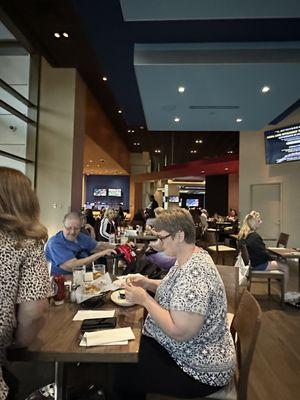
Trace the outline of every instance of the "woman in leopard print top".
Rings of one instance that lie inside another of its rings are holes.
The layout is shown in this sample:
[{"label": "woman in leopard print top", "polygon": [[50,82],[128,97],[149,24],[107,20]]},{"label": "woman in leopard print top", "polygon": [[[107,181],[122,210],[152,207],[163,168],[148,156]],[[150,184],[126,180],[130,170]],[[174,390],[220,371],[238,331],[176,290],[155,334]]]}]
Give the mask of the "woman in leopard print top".
[{"label": "woman in leopard print top", "polygon": [[43,249],[43,245],[47,237],[46,228],[39,223],[39,206],[37,198],[31,187],[30,180],[20,172],[11,168],[0,167],[0,400],[6,399],[8,395],[8,388],[2,376],[1,366],[5,365],[5,349],[14,342],[15,346],[27,346],[34,338],[41,326],[48,308],[47,298],[51,296],[51,288]]}]

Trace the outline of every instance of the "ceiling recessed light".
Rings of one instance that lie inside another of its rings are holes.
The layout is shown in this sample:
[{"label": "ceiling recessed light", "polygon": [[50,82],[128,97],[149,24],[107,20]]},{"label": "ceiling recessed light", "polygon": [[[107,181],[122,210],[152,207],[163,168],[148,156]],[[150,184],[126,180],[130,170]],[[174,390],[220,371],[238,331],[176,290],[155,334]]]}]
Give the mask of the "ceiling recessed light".
[{"label": "ceiling recessed light", "polygon": [[180,122],[180,118],[179,117],[175,117],[174,120],[175,124],[176,123]]},{"label": "ceiling recessed light", "polygon": [[131,133],[131,130],[129,128],[127,132],[130,133]]},{"label": "ceiling recessed light", "polygon": [[60,33],[56,32],[55,31],[54,35],[56,38],[60,38]]},{"label": "ceiling recessed light", "polygon": [[102,79],[103,81],[107,81],[109,79],[105,76],[103,76]]},{"label": "ceiling recessed light", "polygon": [[183,86],[179,86],[178,89],[179,94],[180,93],[184,93],[185,91],[185,87]]},{"label": "ceiling recessed light", "polygon": [[133,133],[136,131],[132,130],[130,131]]},{"label": "ceiling recessed light", "polygon": [[261,88],[261,92],[263,93],[267,93],[272,89],[268,86],[264,86]]},{"label": "ceiling recessed light", "polygon": [[69,38],[69,34],[67,32],[63,32],[62,34],[65,38]]},{"label": "ceiling recessed light", "polygon": [[116,112],[118,112],[118,114],[122,114],[122,110],[120,109]]},{"label": "ceiling recessed light", "polygon": [[203,171],[202,169],[201,173],[205,173],[204,169]]},{"label": "ceiling recessed light", "polygon": [[225,171],[228,171],[229,169],[230,168],[225,168]]},{"label": "ceiling recessed light", "polygon": [[236,122],[239,123],[243,121],[243,119],[241,118],[236,118]]}]

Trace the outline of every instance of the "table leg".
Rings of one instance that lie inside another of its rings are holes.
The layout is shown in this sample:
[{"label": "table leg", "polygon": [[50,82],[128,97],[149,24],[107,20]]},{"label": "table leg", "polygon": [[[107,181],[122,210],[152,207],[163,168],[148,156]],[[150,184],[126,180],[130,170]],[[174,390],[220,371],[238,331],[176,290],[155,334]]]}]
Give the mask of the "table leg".
[{"label": "table leg", "polygon": [[65,395],[66,395],[65,391],[64,372],[64,363],[62,362],[57,362],[56,360],[55,365],[55,400],[65,400]]},{"label": "table leg", "polygon": [[298,290],[300,293],[300,259],[299,257],[298,264]]}]

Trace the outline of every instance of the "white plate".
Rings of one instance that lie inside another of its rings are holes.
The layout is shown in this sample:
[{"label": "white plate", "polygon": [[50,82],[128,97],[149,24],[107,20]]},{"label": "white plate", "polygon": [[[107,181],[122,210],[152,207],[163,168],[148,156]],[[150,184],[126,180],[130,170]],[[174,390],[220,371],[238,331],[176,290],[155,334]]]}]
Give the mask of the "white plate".
[{"label": "white plate", "polygon": [[121,292],[126,292],[123,290],[115,290],[111,295],[111,300],[118,305],[128,307],[126,306],[131,306],[135,304],[136,303],[129,302],[129,301],[125,299],[121,299],[119,296],[120,291]]}]

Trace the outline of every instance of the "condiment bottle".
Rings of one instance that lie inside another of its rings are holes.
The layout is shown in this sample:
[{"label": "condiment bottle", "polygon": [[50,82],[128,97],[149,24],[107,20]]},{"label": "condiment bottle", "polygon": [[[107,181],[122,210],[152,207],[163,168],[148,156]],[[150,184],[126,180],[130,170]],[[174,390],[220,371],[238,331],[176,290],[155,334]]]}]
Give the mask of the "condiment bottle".
[{"label": "condiment bottle", "polygon": [[64,285],[65,279],[63,275],[56,275],[58,276],[54,276],[53,282],[54,292],[53,300],[55,305],[60,305],[64,303],[65,295],[65,287]]}]

